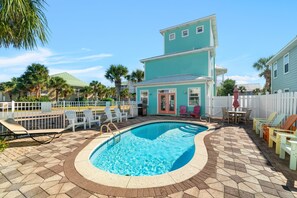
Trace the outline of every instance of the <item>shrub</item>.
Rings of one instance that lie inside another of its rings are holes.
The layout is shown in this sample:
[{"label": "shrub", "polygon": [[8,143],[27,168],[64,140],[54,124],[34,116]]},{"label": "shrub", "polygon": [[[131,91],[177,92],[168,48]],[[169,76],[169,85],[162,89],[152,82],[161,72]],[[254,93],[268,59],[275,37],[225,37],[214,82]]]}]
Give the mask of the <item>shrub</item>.
[{"label": "shrub", "polygon": [[8,141],[7,143],[4,139],[0,138],[0,152],[4,151],[8,146]]},{"label": "shrub", "polygon": [[112,98],[104,98],[100,101],[106,101],[113,102],[115,100]]}]

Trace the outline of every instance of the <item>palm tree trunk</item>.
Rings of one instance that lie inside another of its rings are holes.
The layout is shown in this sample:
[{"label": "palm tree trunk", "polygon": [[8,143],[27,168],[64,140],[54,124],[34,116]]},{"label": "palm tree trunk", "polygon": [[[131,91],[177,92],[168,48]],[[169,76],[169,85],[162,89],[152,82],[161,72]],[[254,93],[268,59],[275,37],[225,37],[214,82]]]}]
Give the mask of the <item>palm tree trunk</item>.
[{"label": "palm tree trunk", "polygon": [[56,90],[56,101],[58,101],[59,97],[58,99],[59,95],[59,91],[57,90]]},{"label": "palm tree trunk", "polygon": [[116,93],[116,98],[119,102],[120,100],[120,93],[121,85],[121,81],[119,80],[120,81],[115,81]]}]

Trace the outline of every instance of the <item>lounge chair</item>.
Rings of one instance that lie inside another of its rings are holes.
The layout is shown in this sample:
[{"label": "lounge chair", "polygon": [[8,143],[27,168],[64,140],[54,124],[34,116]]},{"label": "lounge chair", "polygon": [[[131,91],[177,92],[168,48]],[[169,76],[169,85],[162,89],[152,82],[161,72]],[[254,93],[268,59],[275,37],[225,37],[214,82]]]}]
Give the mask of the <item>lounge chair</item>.
[{"label": "lounge chair", "polygon": [[116,107],[114,110],[116,114],[116,115],[119,119],[121,123],[123,121],[123,117],[127,122],[128,116],[127,112],[121,112],[120,109]]},{"label": "lounge chair", "polygon": [[269,131],[269,140],[268,145],[269,147],[273,147],[273,143],[274,141],[276,145],[275,149],[275,153],[277,154],[281,153],[280,152],[281,136],[286,136],[284,137],[291,138],[296,137],[297,133],[297,130],[289,130],[274,128],[270,128]]},{"label": "lounge chair", "polygon": [[106,107],[104,111],[106,116],[107,116],[107,119],[103,122],[113,122],[111,121],[116,120],[118,123],[119,121],[119,117],[115,114],[112,113],[110,109],[110,107]]},{"label": "lounge chair", "polygon": [[291,133],[295,133],[290,131],[290,130],[295,129],[296,131],[296,127],[293,127],[293,125],[297,120],[297,114],[292,114],[294,115],[289,116],[283,125],[279,128],[268,127],[268,132],[265,131],[264,139],[268,142],[270,147],[272,147],[273,142],[277,143],[276,144],[276,153],[279,154],[280,137],[278,136],[276,132]]},{"label": "lounge chair", "polygon": [[84,115],[85,118],[87,123],[88,123],[90,129],[93,122],[94,123],[96,124],[97,122],[100,127],[101,123],[101,117],[100,115],[96,115],[96,117],[94,116],[92,110],[85,110],[83,111]]},{"label": "lounge chair", "polygon": [[[38,143],[45,144],[49,143],[55,138],[61,137],[60,136],[64,130],[65,129],[50,129],[32,130],[28,130],[21,125],[13,119],[11,118],[8,119],[2,120],[0,118],[0,124],[3,126],[13,134],[10,135],[12,135],[17,138],[17,137],[24,136],[28,136]],[[49,137],[45,140],[41,140],[36,138],[40,136],[45,137],[43,136],[47,136]]]},{"label": "lounge chair", "polygon": [[[290,163],[289,168],[293,170],[296,170],[297,158],[297,140],[296,142],[297,136],[287,134],[283,134],[282,133],[281,138],[280,155],[279,155],[281,159],[285,159],[285,153],[287,152],[290,156]],[[288,136],[292,140],[287,141]]]},{"label": "lounge chair", "polygon": [[193,112],[191,113],[190,114],[191,117],[200,118],[200,106],[194,106]]},{"label": "lounge chair", "polygon": [[265,130],[267,131],[269,130],[268,127],[276,127],[280,126],[280,125],[282,121],[285,117],[285,114],[281,114],[277,115],[275,119],[273,120],[274,121],[268,124],[264,124],[260,123],[259,127],[257,127],[257,128],[259,132],[256,131],[257,135],[258,134],[260,133],[260,137],[263,138],[263,135]]},{"label": "lounge chair", "polygon": [[80,121],[78,120],[80,119],[78,119],[75,111],[69,110],[71,111],[65,111],[66,118],[69,122],[69,125],[65,128],[72,128],[73,133],[74,132],[76,127],[79,126],[83,125],[85,130],[86,128],[86,119],[85,117],[81,118],[84,120]]},{"label": "lounge chair", "polygon": [[263,118],[253,118],[253,130],[257,131],[256,132],[260,130],[257,130],[257,126],[259,125],[260,127],[260,123],[263,124],[270,124],[274,119],[277,115],[277,112],[272,112],[268,117],[267,119]]},{"label": "lounge chair", "polygon": [[182,118],[182,116],[187,117],[188,116],[187,107],[188,106],[182,105],[181,104],[179,114]]}]

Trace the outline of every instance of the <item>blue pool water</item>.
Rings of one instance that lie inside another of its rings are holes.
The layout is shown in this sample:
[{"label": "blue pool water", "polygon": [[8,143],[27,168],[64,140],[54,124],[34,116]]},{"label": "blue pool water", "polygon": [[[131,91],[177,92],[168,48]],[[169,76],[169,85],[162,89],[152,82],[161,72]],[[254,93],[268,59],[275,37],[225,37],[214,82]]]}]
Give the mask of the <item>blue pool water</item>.
[{"label": "blue pool water", "polygon": [[105,171],[116,174],[130,176],[148,176],[161,174],[175,170],[183,166],[189,162],[193,156],[195,151],[194,140],[194,136],[200,132],[207,130],[207,128],[203,126],[186,123],[172,122],[164,122],[162,123],[155,123],[141,126],[122,133],[109,140],[95,150],[92,154],[90,158],[93,165]]}]

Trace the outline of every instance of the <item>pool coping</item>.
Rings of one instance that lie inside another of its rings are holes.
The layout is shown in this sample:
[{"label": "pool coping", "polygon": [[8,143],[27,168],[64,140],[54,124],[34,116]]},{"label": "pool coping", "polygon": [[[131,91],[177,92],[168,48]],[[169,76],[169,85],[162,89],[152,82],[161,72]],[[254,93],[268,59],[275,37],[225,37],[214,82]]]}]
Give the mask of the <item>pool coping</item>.
[{"label": "pool coping", "polygon": [[204,143],[204,137],[209,134],[214,127],[211,125],[195,121],[191,121],[167,120],[157,120],[153,121],[148,121],[126,127],[120,130],[120,133],[136,127],[148,124],[160,122],[179,122],[202,125],[207,127],[209,129],[196,135],[194,140],[195,144],[195,152],[193,158],[187,164],[182,167],[178,169],[164,174],[152,176],[123,176],[106,172],[95,167],[92,164],[89,159],[90,156],[97,147],[102,144],[107,140],[113,136],[110,134],[105,134],[98,137],[88,142],[78,153],[75,157],[74,162],[74,167],[79,174],[80,175],[87,180],[93,183],[108,187],[122,188],[127,189],[134,189],[151,188],[164,186],[173,185],[183,182],[191,178],[199,173],[205,166],[208,160],[208,155],[206,147]]}]

